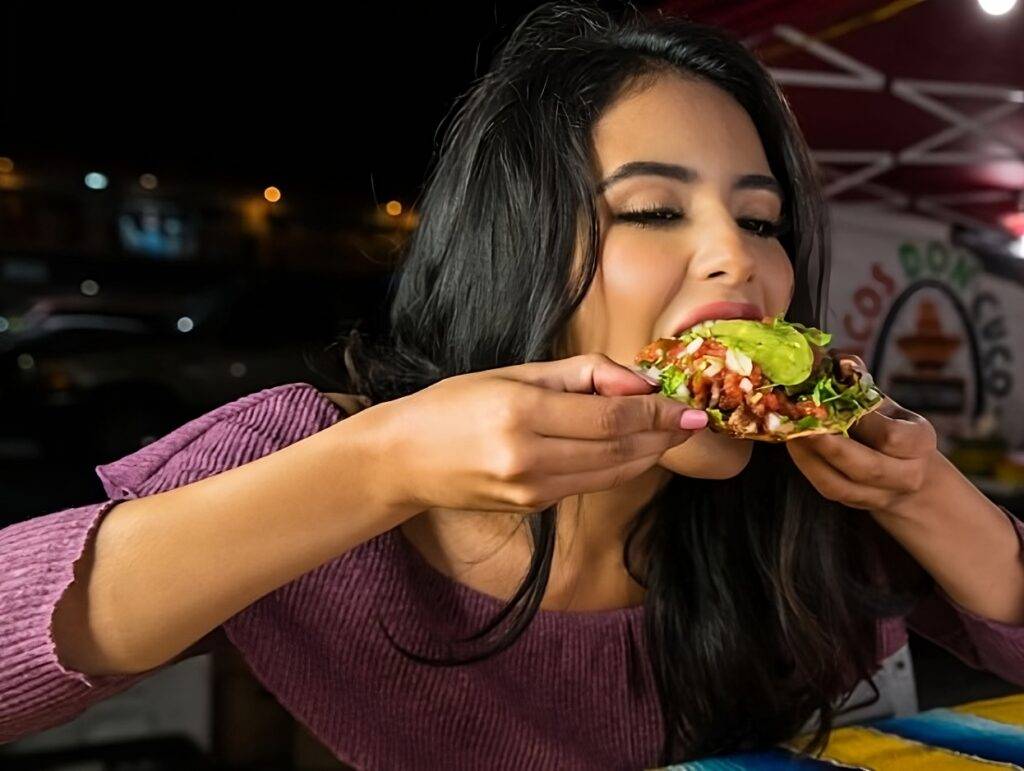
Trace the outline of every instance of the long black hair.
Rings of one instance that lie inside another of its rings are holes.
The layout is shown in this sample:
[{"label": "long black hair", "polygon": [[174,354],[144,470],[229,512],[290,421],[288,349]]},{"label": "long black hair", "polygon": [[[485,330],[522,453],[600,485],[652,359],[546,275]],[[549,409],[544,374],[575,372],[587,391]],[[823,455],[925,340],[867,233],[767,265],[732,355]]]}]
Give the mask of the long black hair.
[{"label": "long black hair", "polygon": [[[593,281],[601,249],[591,128],[615,99],[667,72],[702,79],[729,93],[751,115],[773,174],[783,188],[789,230],[779,238],[793,264],[797,284],[787,318],[821,327],[826,305],[829,258],[828,224],[819,182],[804,141],[782,92],[754,56],[723,31],[678,18],[647,18],[630,6],[619,19],[589,3],[560,2],[543,5],[527,15],[458,104],[417,205],[421,216],[389,291],[389,334],[372,343],[354,330],[326,351],[337,358],[340,387],[377,403],[405,396],[454,375],[563,356],[568,322]],[[796,469],[783,448],[758,444],[748,465],[734,480],[700,480],[677,475],[636,515],[625,546],[623,561],[646,591],[644,624],[664,718],[663,763],[766,746],[793,737],[817,714],[819,727],[804,751],[822,749],[841,697],[852,691],[849,671],[868,681],[876,668],[875,619],[907,612],[930,585],[925,571],[912,572],[903,584],[877,581],[880,528],[867,515],[823,499]],[[417,660],[440,665],[472,662],[511,646],[536,614],[547,586],[556,535],[556,507],[526,517],[532,539],[533,559],[519,590],[495,618],[466,641],[478,646],[462,655],[434,659],[405,650]],[[574,270],[576,248],[582,247],[583,268]]]}]

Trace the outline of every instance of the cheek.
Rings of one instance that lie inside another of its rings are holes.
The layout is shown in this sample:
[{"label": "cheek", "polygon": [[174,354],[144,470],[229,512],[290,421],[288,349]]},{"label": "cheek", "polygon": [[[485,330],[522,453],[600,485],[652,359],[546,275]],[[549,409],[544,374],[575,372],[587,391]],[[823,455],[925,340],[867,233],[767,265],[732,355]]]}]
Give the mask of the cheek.
[{"label": "cheek", "polygon": [[[664,293],[671,290],[679,275],[679,257],[650,239],[642,241],[631,237],[629,233],[621,231],[612,235],[605,244],[601,259],[601,271],[605,296],[610,310],[629,307],[633,311],[657,313]],[[625,316],[625,312],[616,315]]]},{"label": "cheek", "polygon": [[776,243],[775,248],[769,258],[772,268],[766,273],[765,288],[766,312],[770,315],[787,312],[794,289],[794,273],[792,264],[781,245]]},{"label": "cheek", "polygon": [[[602,352],[617,360],[631,360],[636,351],[649,340],[663,310],[678,289],[679,272],[677,259],[660,254],[650,243],[633,243],[627,236],[617,237],[613,234],[604,243],[599,267],[584,299],[573,318],[572,327],[581,350]],[[668,269],[675,263],[676,269]]]}]

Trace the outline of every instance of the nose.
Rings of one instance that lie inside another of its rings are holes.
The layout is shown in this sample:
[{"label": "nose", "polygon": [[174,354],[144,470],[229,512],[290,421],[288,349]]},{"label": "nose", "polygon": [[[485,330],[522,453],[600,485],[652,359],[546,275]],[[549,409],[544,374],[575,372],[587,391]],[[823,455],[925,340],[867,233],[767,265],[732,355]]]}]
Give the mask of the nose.
[{"label": "nose", "polygon": [[715,222],[706,222],[692,264],[692,269],[698,277],[736,285],[748,283],[754,280],[757,265],[755,257],[738,224],[730,217],[715,217]]}]

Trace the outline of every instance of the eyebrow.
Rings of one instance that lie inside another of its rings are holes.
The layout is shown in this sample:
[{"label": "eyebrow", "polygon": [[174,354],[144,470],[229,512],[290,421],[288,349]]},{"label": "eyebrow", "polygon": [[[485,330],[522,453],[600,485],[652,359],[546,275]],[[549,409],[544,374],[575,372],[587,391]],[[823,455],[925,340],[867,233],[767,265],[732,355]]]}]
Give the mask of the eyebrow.
[{"label": "eyebrow", "polygon": [[[632,161],[621,166],[598,185],[597,192],[602,193],[613,184],[628,178],[638,176],[659,176],[687,183],[693,183],[699,180],[700,176],[694,169],[680,165],[651,161]],[[746,174],[736,178],[732,189],[762,189],[775,193],[780,199],[784,199],[783,191],[777,180],[770,176],[761,174]]]}]

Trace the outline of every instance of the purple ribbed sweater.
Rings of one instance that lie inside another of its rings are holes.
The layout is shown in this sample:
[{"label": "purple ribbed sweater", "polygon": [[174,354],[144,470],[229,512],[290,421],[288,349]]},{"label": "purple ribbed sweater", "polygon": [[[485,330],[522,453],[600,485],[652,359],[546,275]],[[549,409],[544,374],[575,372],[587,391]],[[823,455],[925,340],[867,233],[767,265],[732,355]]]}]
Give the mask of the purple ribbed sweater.
[{"label": "purple ribbed sweater", "polygon": [[[656,766],[662,736],[659,709],[642,633],[643,607],[594,612],[541,611],[516,645],[489,660],[458,668],[434,668],[411,663],[390,647],[373,616],[377,607],[398,642],[422,651],[431,632],[444,640],[473,628],[503,605],[500,601],[457,582],[434,569],[396,527],[259,599],[174,660],[208,651],[221,629],[239,650],[260,682],[341,760],[363,769],[474,769],[483,768],[635,769]],[[0,744],[69,721],[91,705],[127,688],[163,667],[136,675],[91,677],[64,667],[57,657],[49,626],[56,603],[73,579],[73,567],[99,522],[116,502],[172,489],[252,461],[332,425],[344,416],[337,406],[308,383],[290,383],[251,394],[202,415],[126,457],[96,468],[109,499],[45,515],[0,529]],[[878,623],[878,661],[904,645],[907,625],[969,663],[1024,687],[1024,629],[985,619],[960,606],[939,589],[908,616]],[[1024,545],[1024,526],[1010,516]]]}]

